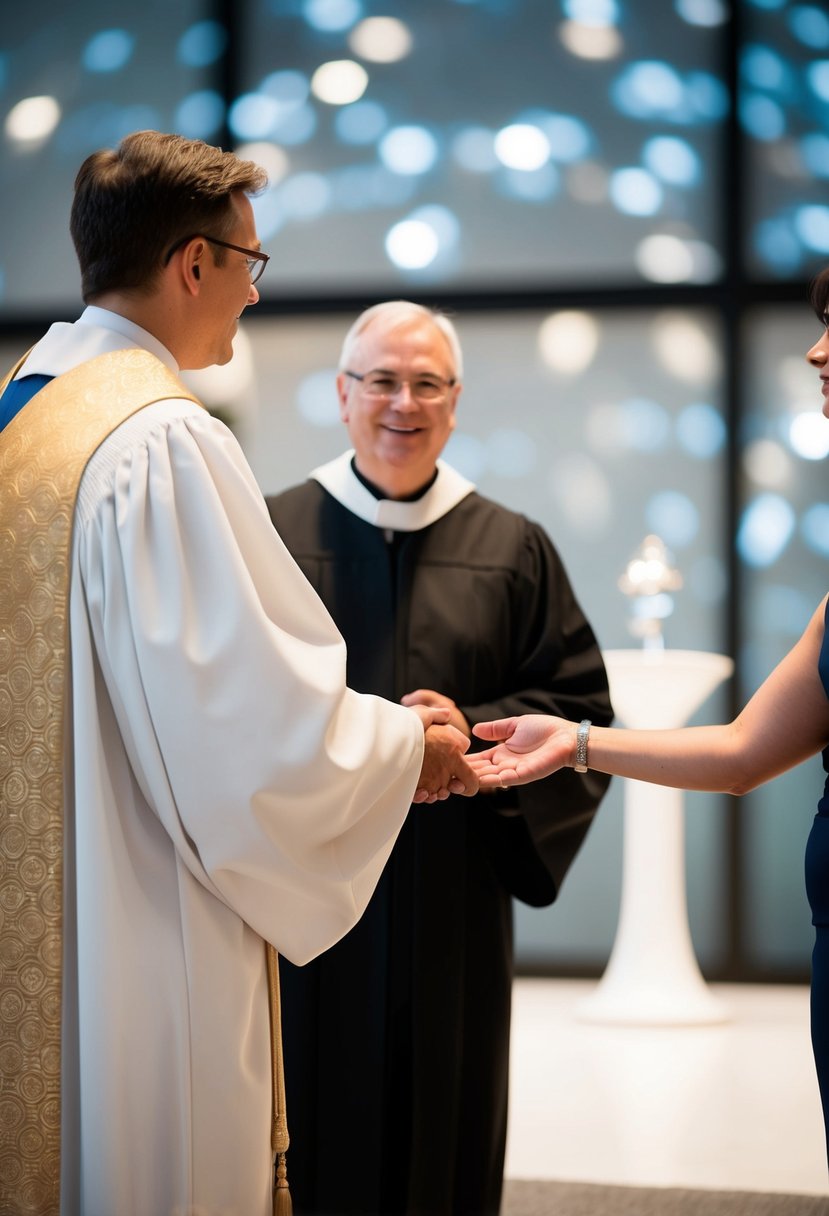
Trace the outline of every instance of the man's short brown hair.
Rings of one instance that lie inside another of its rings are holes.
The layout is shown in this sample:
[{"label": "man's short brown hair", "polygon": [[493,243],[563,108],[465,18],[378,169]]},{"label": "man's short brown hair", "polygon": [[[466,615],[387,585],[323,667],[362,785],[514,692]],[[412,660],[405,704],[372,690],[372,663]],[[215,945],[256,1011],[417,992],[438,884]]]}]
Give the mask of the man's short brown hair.
[{"label": "man's short brown hair", "polygon": [[[232,195],[237,192],[254,195],[268,184],[263,168],[205,143],[153,131],[141,131],[125,137],[116,150],[100,150],[86,158],[77,175],[69,226],[81,269],[83,298],[86,303],[111,290],[149,291],[161,269],[165,254],[176,241],[191,235],[225,236],[233,220]],[[221,261],[225,251],[211,247],[217,262]]]}]

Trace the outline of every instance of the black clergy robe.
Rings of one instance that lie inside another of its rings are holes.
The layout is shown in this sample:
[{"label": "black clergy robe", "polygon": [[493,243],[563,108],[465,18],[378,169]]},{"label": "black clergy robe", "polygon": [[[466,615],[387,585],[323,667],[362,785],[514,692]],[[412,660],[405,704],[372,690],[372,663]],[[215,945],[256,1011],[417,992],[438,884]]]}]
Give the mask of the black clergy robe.
[{"label": "black clergy robe", "polygon": [[[341,942],[302,969],[281,960],[288,1119],[291,1137],[288,1171],[296,1213],[443,1216],[489,1216],[499,1211],[506,1135],[510,1009],[513,953],[511,896],[538,907],[553,902],[608,784],[606,776],[569,770],[519,789],[413,807],[363,919]],[[607,725],[612,718],[606,675],[595,637],[574,596],[560,558],[541,527],[485,498],[442,461],[434,484],[415,502],[377,501],[353,473],[349,453],[314,472],[310,481],[266,500],[276,529],[329,610],[347,642],[349,685],[394,700],[420,687],[451,696],[470,722],[540,711]]]}]

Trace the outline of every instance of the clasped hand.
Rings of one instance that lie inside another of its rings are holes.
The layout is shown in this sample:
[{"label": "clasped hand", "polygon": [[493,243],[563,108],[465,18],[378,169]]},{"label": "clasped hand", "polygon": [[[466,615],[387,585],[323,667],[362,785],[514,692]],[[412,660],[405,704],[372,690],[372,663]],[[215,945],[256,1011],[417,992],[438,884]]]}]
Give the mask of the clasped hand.
[{"label": "clasped hand", "polygon": [[419,690],[403,699],[422,718],[426,735],[426,747],[421,775],[414,802],[431,802],[448,797],[450,793],[471,794],[525,784],[549,775],[574,762],[576,725],[564,719],[538,714],[526,715],[477,724],[472,729],[473,736],[495,744],[488,749],[466,756],[470,740],[462,729],[456,729],[451,722],[468,731],[466,720],[451,700],[430,690]]},{"label": "clasped hand", "polygon": [[422,766],[417,789],[413,799],[413,803],[430,803],[448,798],[450,794],[473,795],[478,791],[478,779],[465,758],[470,742],[468,736],[449,723],[451,711],[448,706],[430,706],[423,704],[410,704],[410,708],[420,717],[424,727],[425,742]]}]

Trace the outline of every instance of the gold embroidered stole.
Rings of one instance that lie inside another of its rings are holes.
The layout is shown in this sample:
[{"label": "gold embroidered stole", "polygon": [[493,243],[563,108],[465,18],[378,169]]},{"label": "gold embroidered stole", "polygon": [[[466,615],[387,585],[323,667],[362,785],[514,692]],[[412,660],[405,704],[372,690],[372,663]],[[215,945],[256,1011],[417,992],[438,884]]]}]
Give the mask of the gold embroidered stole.
[{"label": "gold embroidered stole", "polygon": [[[147,351],[131,349],[99,356],[56,378],[42,388],[0,434],[0,1211],[23,1216],[48,1216],[59,1211],[63,853],[63,775],[64,703],[68,656],[67,628],[73,515],[79,485],[88,460],[109,434],[129,416],[154,401],[174,397],[196,401],[172,372]],[[0,387],[2,393],[16,367]]]}]

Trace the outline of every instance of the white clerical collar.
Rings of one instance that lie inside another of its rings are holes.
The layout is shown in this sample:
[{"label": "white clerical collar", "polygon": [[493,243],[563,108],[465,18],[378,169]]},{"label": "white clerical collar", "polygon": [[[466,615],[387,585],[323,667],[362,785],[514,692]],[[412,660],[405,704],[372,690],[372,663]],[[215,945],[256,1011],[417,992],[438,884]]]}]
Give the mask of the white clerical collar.
[{"label": "white clerical collar", "polygon": [[30,374],[59,375],[90,359],[102,354],[137,347],[147,350],[154,355],[175,374],[179,373],[178,364],[169,350],[150,333],[121,315],[96,306],[88,306],[75,323],[55,322],[29,353],[17,374],[16,379]]},{"label": "white clerical collar", "polygon": [[171,352],[155,337],[136,323],[113,311],[89,304],[76,322],[80,325],[90,325],[111,330],[131,340],[136,345],[152,353],[173,372],[178,374],[179,367]]},{"label": "white clerical collar", "polygon": [[445,515],[476,488],[443,460],[437,460],[437,477],[427,491],[415,501],[400,501],[375,498],[354,473],[352,466],[353,449],[330,462],[311,471],[310,477],[318,481],[333,497],[354,514],[368,523],[387,530],[409,532],[417,531],[428,526]]}]

